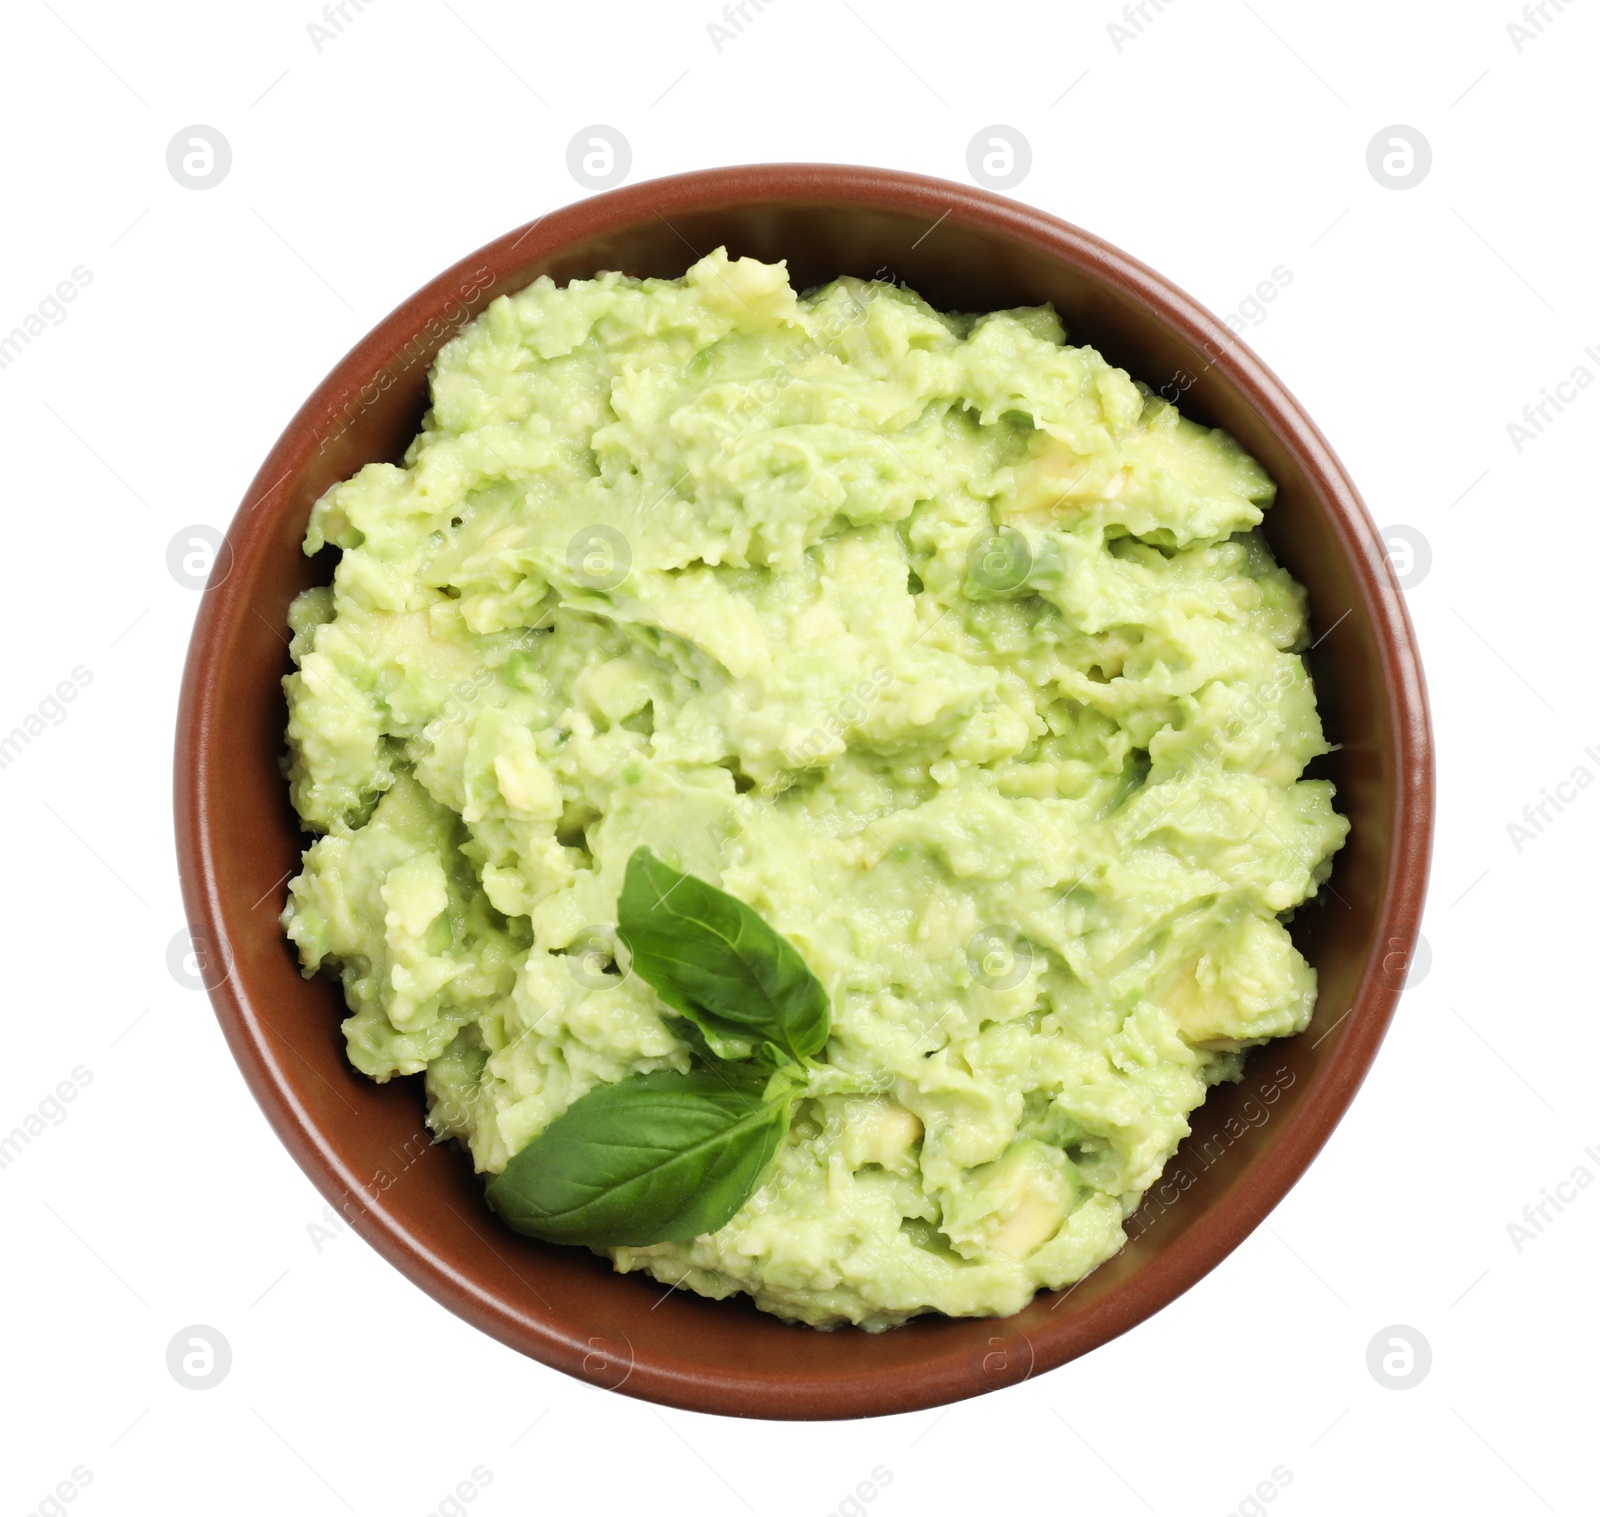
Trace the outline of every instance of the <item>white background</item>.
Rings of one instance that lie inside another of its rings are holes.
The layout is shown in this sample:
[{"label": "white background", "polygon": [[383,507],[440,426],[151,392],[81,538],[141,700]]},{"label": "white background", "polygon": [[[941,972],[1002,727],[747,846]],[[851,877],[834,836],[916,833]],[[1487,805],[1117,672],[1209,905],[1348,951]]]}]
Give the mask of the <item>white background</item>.
[{"label": "white background", "polygon": [[[0,1133],[23,1121],[76,1066],[93,1079],[0,1175],[6,1369],[0,1443],[4,1514],[30,1512],[80,1465],[73,1513],[427,1514],[482,1465],[473,1514],[573,1510],[825,1517],[878,1467],[893,1474],[869,1509],[1224,1515],[1279,1469],[1275,1514],[1593,1512],[1594,1259],[1600,1188],[1585,1189],[1519,1250],[1507,1227],[1600,1147],[1593,1088],[1592,859],[1600,834],[1600,788],[1580,797],[1519,852],[1507,826],[1600,745],[1593,676],[1593,388],[1517,452],[1506,427],[1600,343],[1594,274],[1594,67],[1600,12],[1570,3],[1517,49],[1512,4],[1172,0],[1117,49],[1112,3],[938,8],[902,0],[774,0],[717,51],[712,0],[543,9],[489,0],[373,0],[317,50],[311,0],[248,5],[19,0],[7,14],[0,334],[81,265],[93,282],[1,372],[11,639],[0,673],[0,730],[18,723],[79,665],[93,682],[1,775],[11,944]],[[946,1411],[840,1425],[748,1424],[663,1410],[569,1380],[494,1343],[439,1308],[349,1233],[313,1240],[323,1202],[268,1130],[227,1053],[204,996],[168,971],[168,945],[183,925],[169,824],[171,734],[180,669],[198,596],[167,571],[168,542],[193,523],[224,527],[260,460],[303,397],[356,338],[435,272],[501,232],[586,193],[566,171],[567,143],[594,122],[627,136],[634,180],[717,163],[810,158],[890,165],[961,180],[978,129],[1008,124],[1032,143],[1033,169],[1013,194],[1109,237],[1226,315],[1280,264],[1293,280],[1246,335],[1326,429],[1382,525],[1410,525],[1431,545],[1432,569],[1407,591],[1432,682],[1442,823],[1425,926],[1433,965],[1409,990],[1375,1070],[1324,1154],[1266,1225],[1192,1292],[1126,1337],[1057,1372]],[[227,136],[233,168],[215,189],[184,188],[165,166],[168,141],[195,122]],[[1396,122],[1426,135],[1434,162],[1422,184],[1396,192],[1368,172],[1368,142]],[[185,1388],[166,1369],[167,1343],[195,1323],[231,1343],[232,1371],[212,1390]],[[1401,1392],[1368,1372],[1368,1342],[1395,1323],[1432,1344],[1429,1376]]]}]

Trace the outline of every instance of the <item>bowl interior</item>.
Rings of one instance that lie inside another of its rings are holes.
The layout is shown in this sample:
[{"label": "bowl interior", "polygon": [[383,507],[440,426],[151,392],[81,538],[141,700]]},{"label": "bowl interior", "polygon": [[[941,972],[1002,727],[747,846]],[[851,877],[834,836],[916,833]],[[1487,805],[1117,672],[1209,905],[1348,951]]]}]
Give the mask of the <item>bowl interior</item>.
[{"label": "bowl interior", "polygon": [[[1419,915],[1432,817],[1425,702],[1403,606],[1358,498],[1314,427],[1231,332],[1136,262],[1054,219],[976,190],[879,171],[794,167],[709,172],[616,191],[548,217],[468,258],[413,297],[351,353],[295,417],[241,505],[197,622],[178,730],[178,844],[191,925],[213,968],[213,1002],[253,1089],[295,1157],[359,1232],[446,1305],[516,1348],[597,1383],[698,1410],[771,1417],[845,1416],[908,1410],[1011,1384],[1105,1342],[1182,1292],[1250,1232],[1311,1160],[1360,1083],[1393,1008]],[[332,568],[299,552],[306,517],[320,492],[371,460],[398,460],[425,410],[427,367],[441,344],[492,298],[546,273],[559,282],[607,269],[672,278],[715,246],[788,264],[797,289],[845,275],[900,277],[941,309],[978,310],[1053,302],[1070,333],[1153,386],[1173,385],[1187,414],[1230,430],[1279,481],[1265,530],[1280,559],[1310,590],[1315,648],[1309,658],[1334,754],[1319,762],[1353,828],[1326,887],[1293,923],[1294,938],[1321,976],[1317,1014],[1307,1034],[1257,1050],[1240,1085],[1219,1087],[1194,1117],[1194,1131],[1131,1223],[1128,1247],[1070,1292],[1042,1295],[1019,1316],[997,1321],[924,1318],[887,1334],[820,1333],[783,1324],[737,1299],[716,1303],[612,1271],[607,1260],[512,1235],[486,1209],[469,1161],[455,1146],[430,1145],[418,1079],[377,1086],[351,1070],[342,1052],[342,994],[329,979],[303,980],[277,924],[286,882],[305,844],[281,778],[288,601]]]}]

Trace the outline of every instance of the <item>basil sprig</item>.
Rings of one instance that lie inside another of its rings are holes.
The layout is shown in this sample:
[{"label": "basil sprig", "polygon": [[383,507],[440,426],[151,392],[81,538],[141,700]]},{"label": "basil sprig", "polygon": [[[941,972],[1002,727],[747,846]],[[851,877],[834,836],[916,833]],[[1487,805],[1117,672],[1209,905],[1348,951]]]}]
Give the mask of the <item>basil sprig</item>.
[{"label": "basil sprig", "polygon": [[488,1186],[488,1201],[512,1229],[550,1241],[599,1247],[638,1246],[693,1238],[724,1226],[756,1190],[784,1140],[805,1080],[804,1066],[826,1043],[831,1022],[827,994],[793,946],[743,903],[693,876],[674,870],[641,847],[630,859],[618,908],[618,934],[631,950],[633,968],[678,1015],[670,1018],[704,1065],[687,1073],[664,1069],[591,1089],[518,1153]]},{"label": "basil sprig", "polygon": [[650,984],[665,1003],[699,1030],[713,1055],[729,1058],[734,1047],[770,1043],[796,1061],[805,1061],[822,1050],[830,1030],[828,994],[795,948],[747,905],[704,881],[668,866],[643,847],[630,857],[618,906],[617,934],[630,951],[633,972]]}]

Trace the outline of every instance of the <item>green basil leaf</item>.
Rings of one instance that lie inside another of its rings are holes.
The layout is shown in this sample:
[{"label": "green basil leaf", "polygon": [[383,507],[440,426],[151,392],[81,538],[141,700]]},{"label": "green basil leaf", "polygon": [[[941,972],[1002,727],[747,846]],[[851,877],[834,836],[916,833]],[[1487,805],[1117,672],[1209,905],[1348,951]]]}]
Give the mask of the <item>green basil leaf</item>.
[{"label": "green basil leaf", "polygon": [[669,1029],[684,1042],[703,1060],[709,1064],[748,1060],[759,1051],[748,1039],[731,1038],[708,1032],[686,1016],[668,1013],[662,1019]]},{"label": "green basil leaf", "polygon": [[795,948],[747,905],[704,881],[670,867],[641,847],[630,858],[618,906],[618,935],[630,950],[633,970],[674,1010],[696,1024],[709,1039],[774,1044],[799,1061],[819,1053],[831,1030],[828,994]]},{"label": "green basil leaf", "polygon": [[596,1247],[639,1246],[693,1238],[724,1226],[756,1189],[789,1130],[794,1089],[774,1080],[775,1099],[766,1099],[767,1077],[735,1069],[708,1072],[659,1071],[590,1090],[515,1155],[487,1189],[489,1203],[514,1230],[550,1241]]}]

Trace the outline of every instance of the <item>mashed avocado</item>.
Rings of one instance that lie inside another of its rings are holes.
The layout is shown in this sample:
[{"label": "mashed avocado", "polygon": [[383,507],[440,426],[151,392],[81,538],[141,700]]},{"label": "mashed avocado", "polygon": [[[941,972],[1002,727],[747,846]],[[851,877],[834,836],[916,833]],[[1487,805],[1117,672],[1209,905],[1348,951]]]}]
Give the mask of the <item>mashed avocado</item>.
[{"label": "mashed avocado", "polygon": [[641,847],[747,903],[801,952],[831,998],[831,1036],[767,1178],[726,1226],[688,1242],[608,1250],[618,1267],[814,1324],[886,1328],[916,1313],[1005,1314],[1080,1278],[1122,1246],[1123,1222],[1169,1159],[1211,1083],[1239,1077],[1246,1048],[1306,1027],[1317,984],[1282,923],[1317,888],[1346,832],[1328,783],[1299,776],[1326,747],[1304,663],[1305,597],[1255,530],[1275,487],[1229,436],[1194,424],[1090,349],[1071,347],[1051,308],[951,316],[896,285],[846,279],[799,297],[784,270],[716,251],[676,280],[540,281],[494,303],[439,354],[429,412],[402,465],[370,464],[316,504],[304,546],[343,550],[332,583],[295,601],[289,700],[292,799],[315,834],[283,917],[309,974],[328,964],[343,977],[349,1058],[374,1080],[425,1071],[433,1130],[462,1140],[491,1175],[592,1087],[692,1061],[613,935],[626,861]]}]

